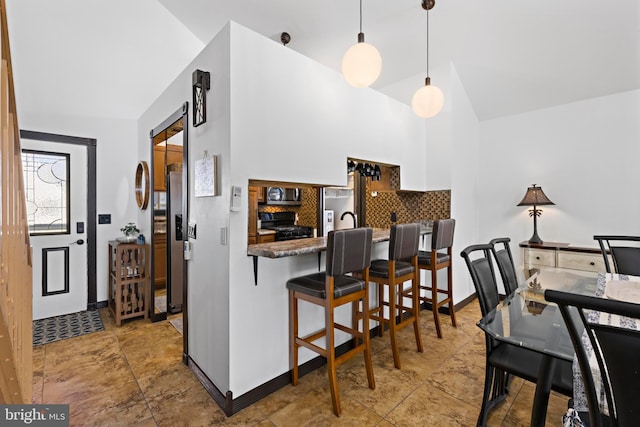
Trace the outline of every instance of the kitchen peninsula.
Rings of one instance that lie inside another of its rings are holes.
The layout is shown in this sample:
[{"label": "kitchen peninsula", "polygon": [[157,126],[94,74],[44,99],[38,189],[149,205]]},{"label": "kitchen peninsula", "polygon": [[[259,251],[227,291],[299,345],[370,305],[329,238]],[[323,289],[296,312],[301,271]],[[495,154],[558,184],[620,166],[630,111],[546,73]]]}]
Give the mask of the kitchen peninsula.
[{"label": "kitchen peninsula", "polygon": [[[318,269],[321,270],[321,252],[326,250],[327,237],[318,237],[316,238],[311,238],[291,240],[249,245],[247,249],[247,255],[252,256],[253,260],[255,285],[257,285],[258,265],[258,257],[279,258],[317,253],[318,255]],[[383,229],[375,228],[373,231],[372,243],[388,242],[390,238],[390,229]],[[433,228],[423,225],[421,228],[421,236],[425,236],[431,234]]]}]

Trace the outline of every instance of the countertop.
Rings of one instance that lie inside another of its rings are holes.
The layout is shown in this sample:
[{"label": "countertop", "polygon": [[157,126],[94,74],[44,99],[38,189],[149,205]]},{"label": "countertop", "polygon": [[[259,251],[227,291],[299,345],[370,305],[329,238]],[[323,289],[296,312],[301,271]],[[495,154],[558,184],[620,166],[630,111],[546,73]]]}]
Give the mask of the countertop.
[{"label": "countertop", "polygon": [[[272,258],[279,258],[320,252],[326,250],[327,237],[319,237],[264,243],[249,245],[247,255],[252,256],[258,256]],[[376,243],[388,241],[390,237],[390,229],[383,229],[375,228],[373,231],[372,243]],[[431,233],[431,229],[427,227],[422,227],[421,234],[423,235]]]}]

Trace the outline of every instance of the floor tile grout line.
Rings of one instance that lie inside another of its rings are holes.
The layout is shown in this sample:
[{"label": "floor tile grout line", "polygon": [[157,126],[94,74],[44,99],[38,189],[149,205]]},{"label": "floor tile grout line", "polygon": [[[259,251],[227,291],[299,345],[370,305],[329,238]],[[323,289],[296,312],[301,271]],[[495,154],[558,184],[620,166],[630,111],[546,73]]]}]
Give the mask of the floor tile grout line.
[{"label": "floor tile grout line", "polygon": [[39,398],[40,396],[40,404],[44,403],[44,393],[45,381],[46,363],[47,345],[46,347],[46,343],[43,348],[43,353],[42,374],[42,380],[41,378],[42,383],[41,392]]},{"label": "floor tile grout line", "polygon": [[158,420],[156,418],[155,414],[150,405],[147,396],[142,389],[138,378],[135,374],[132,367],[128,356],[124,349],[120,340],[113,329],[112,335],[116,341],[119,349],[125,360],[132,376],[135,381],[148,409],[154,422],[156,426],[159,426]]},{"label": "floor tile grout line", "polygon": [[[400,371],[405,371],[408,367],[410,376],[406,380],[411,382],[407,395],[384,415],[377,414],[373,409],[363,403],[362,399],[375,407],[375,402],[360,394],[348,395],[354,402],[366,409],[372,419],[370,425],[376,426],[393,424],[389,418],[394,411],[398,411],[396,416],[405,412],[398,406],[411,407],[415,402],[407,402],[408,398],[416,399],[427,391],[417,391],[422,387],[434,381],[442,383],[446,391],[447,400],[452,397],[450,405],[462,407],[461,402],[465,407],[465,417],[473,415],[474,419],[477,415],[474,408],[478,406],[473,397],[475,393],[465,393],[464,388],[458,392],[453,388],[447,388],[448,380],[455,380],[455,373],[451,369],[447,378],[442,378],[443,371],[448,371],[440,368],[440,360],[445,361],[453,356],[460,359],[467,365],[476,367],[480,366],[484,357],[481,339],[481,331],[468,323],[460,332],[453,329],[451,334],[446,334],[445,339],[437,340],[433,335],[432,322],[427,329],[422,324],[420,330],[427,339],[425,353],[429,353],[432,346],[434,358],[428,357],[416,357],[411,359],[411,364]],[[530,403],[520,395],[525,391],[520,382],[517,387],[512,387],[508,402],[496,409],[498,417],[492,417],[493,425],[506,426],[505,420],[519,423],[529,421],[523,409],[530,409]],[[104,322],[105,330],[109,335],[114,337],[118,349],[129,369],[122,371],[123,377],[131,376],[136,358],[135,354],[131,353],[127,344],[128,328],[116,328],[113,322],[108,320]],[[279,426],[275,421],[275,414],[268,415],[267,407],[256,407],[255,411],[251,411],[251,418],[244,417],[239,413],[226,421],[232,424],[243,419],[251,420],[249,424],[258,423]],[[154,413],[151,409],[150,402],[154,401],[151,397],[143,392],[139,378],[133,375],[139,391],[145,401],[146,407],[152,416],[146,420],[153,419],[155,426],[167,421],[162,412]],[[47,344],[41,351],[43,375],[42,382],[46,378],[47,367],[51,368],[54,360],[50,357],[67,346],[55,346],[50,348]],[[131,332],[153,333],[154,329],[146,330],[146,322],[141,329],[137,328],[141,323],[131,323]],[[179,407],[172,407],[167,409],[172,414],[179,413]],[[448,415],[442,412],[440,420],[451,419]],[[471,318],[478,316],[468,316],[465,322],[473,323]],[[421,369],[423,361],[427,368]],[[517,393],[513,393],[513,388],[518,388]],[[291,403],[295,402],[302,396],[298,396]],[[211,415],[208,419],[213,420],[215,416]],[[478,381],[482,381],[483,377],[477,377]],[[386,346],[382,346],[379,350],[383,350]],[[44,393],[44,383],[41,391]],[[287,394],[287,398],[294,397]],[[286,421],[282,425],[290,423]],[[399,417],[398,422],[402,422]],[[339,424],[340,419],[336,419]],[[68,343],[73,347],[72,343]]]},{"label": "floor tile grout line", "polygon": [[[429,379],[444,369],[443,367],[439,367],[429,374],[426,379],[421,381],[411,392],[389,411],[382,418],[392,424],[394,423],[386,417],[390,414],[401,405],[409,398],[421,387],[427,385]],[[462,402],[466,404],[473,405],[473,403],[464,400],[447,392],[448,391],[441,390],[446,394],[458,401]],[[468,344],[468,340],[465,344],[461,345],[460,348],[449,356],[455,356],[459,352]],[[471,340],[474,338],[469,339]]]}]

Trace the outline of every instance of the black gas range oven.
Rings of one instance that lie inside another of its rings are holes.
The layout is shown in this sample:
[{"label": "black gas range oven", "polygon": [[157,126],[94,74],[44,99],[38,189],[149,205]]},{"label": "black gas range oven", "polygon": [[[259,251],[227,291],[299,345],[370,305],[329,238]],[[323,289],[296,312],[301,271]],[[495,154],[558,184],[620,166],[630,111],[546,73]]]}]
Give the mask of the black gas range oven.
[{"label": "black gas range oven", "polygon": [[295,212],[275,212],[271,213],[265,212],[259,212],[258,214],[261,221],[261,228],[266,229],[270,229],[276,231],[275,238],[276,241],[280,241],[314,237],[312,227],[295,225]]}]

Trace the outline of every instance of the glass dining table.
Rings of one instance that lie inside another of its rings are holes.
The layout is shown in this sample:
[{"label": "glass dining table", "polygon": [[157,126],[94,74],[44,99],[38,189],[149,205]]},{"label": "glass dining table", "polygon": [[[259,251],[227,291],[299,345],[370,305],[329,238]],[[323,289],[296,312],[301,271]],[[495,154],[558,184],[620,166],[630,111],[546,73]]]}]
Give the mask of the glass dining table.
[{"label": "glass dining table", "polygon": [[533,276],[513,293],[505,298],[500,304],[477,323],[479,327],[496,340],[529,349],[543,355],[538,374],[531,418],[531,426],[544,426],[555,364],[559,360],[573,361],[575,354],[571,340],[559,309],[556,305],[545,300],[544,290],[553,289],[585,295],[596,295],[598,288],[606,279],[605,273],[600,273],[551,269],[544,270]]}]

